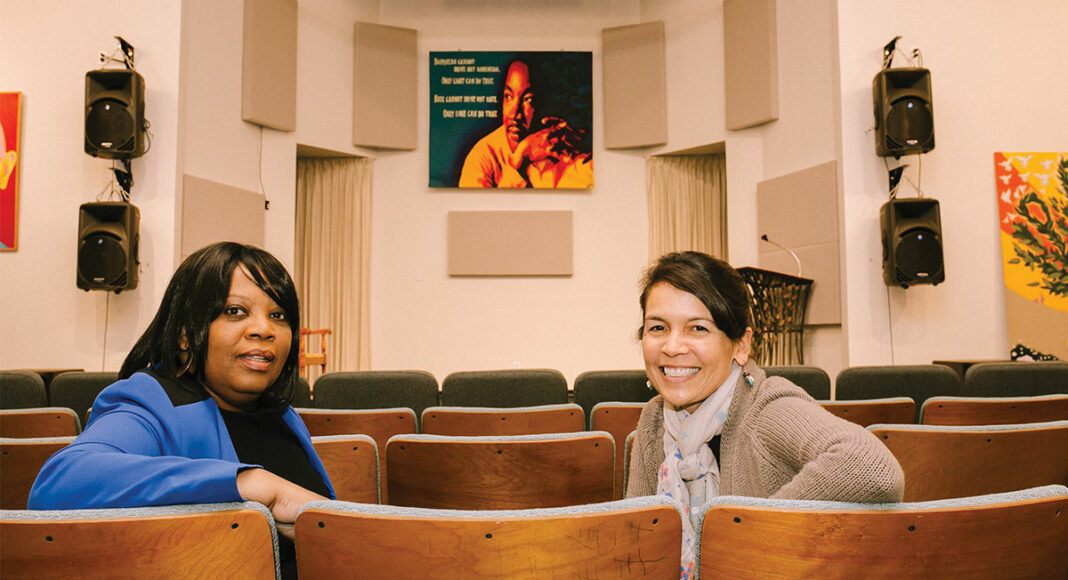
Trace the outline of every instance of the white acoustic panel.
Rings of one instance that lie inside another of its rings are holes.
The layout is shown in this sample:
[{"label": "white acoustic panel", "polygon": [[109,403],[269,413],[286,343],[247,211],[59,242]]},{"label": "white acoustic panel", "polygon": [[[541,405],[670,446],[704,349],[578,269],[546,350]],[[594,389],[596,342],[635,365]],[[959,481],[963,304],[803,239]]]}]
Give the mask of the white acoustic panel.
[{"label": "white acoustic panel", "polygon": [[354,36],[354,66],[353,145],[389,149],[414,150],[417,144],[417,30],[362,22],[356,22]]},{"label": "white acoustic panel", "polygon": [[664,22],[656,22],[602,29],[604,104],[604,145],[609,149],[664,145],[667,141],[667,103]]},{"label": "white acoustic panel", "polygon": [[841,287],[838,214],[837,166],[835,160],[825,163],[758,183],[757,188],[757,219],[758,235],[766,235],[771,242],[759,241],[759,264],[761,268],[799,276],[797,263],[790,254],[774,244],[790,248],[801,261],[801,277],[814,280],[805,324],[841,324]]},{"label": "white acoustic panel", "polygon": [[573,215],[571,211],[449,211],[447,217],[448,275],[453,276],[570,276],[573,272]]},{"label": "white acoustic panel", "polygon": [[283,131],[294,131],[296,127],[297,39],[297,0],[244,0],[242,91],[242,120]]},{"label": "white acoustic panel", "polygon": [[233,241],[263,247],[265,242],[265,195],[190,175],[184,173],[182,189],[182,209],[180,226],[181,236],[181,260],[208,244],[220,241]]},{"label": "white acoustic panel", "polygon": [[776,0],[723,0],[724,18],[725,102],[727,129],[738,130],[778,119],[779,112]]}]

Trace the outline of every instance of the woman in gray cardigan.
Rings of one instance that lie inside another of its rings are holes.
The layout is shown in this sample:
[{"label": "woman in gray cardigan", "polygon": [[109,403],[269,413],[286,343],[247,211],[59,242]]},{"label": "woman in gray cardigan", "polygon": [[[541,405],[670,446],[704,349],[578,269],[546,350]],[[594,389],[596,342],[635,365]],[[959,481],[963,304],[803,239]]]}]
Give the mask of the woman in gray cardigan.
[{"label": "woman in gray cardigan", "polygon": [[900,502],[904,486],[902,470],[890,451],[868,430],[830,414],[800,388],[782,377],[769,377],[749,359],[753,333],[749,290],[738,272],[727,263],[698,252],[665,254],[644,276],[640,301],[644,321],[639,333],[650,387],[660,393],[643,408],[631,454],[627,497],[660,494],[674,498],[691,518],[684,518],[681,578],[692,578],[695,544],[694,526],[701,507],[712,496],[723,495],[864,502]]}]

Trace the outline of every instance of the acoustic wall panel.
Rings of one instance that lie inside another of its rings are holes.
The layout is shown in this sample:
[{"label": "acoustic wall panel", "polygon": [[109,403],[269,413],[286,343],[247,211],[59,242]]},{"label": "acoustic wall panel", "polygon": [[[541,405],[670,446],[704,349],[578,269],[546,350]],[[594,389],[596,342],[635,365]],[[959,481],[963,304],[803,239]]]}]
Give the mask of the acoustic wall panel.
[{"label": "acoustic wall panel", "polygon": [[667,141],[667,98],[665,65],[664,22],[657,22],[603,29],[602,34],[604,102],[604,145],[609,149],[664,145]]},{"label": "acoustic wall panel", "polygon": [[283,131],[294,131],[296,127],[297,39],[297,0],[244,0],[242,92],[242,120]]},{"label": "acoustic wall panel", "polygon": [[362,22],[356,22],[354,37],[354,66],[353,145],[389,149],[415,150],[417,145],[417,30]]},{"label": "acoustic wall panel", "polygon": [[449,211],[447,217],[448,275],[453,276],[570,276],[573,272],[573,215],[571,211]]},{"label": "acoustic wall panel", "polygon": [[741,129],[765,123],[777,119],[779,114],[776,0],[723,0],[726,128],[730,130]]},{"label": "acoustic wall panel", "polygon": [[263,247],[265,242],[265,195],[190,175],[184,173],[182,189],[182,207],[180,227],[181,235],[181,260],[195,251],[211,243],[222,241],[234,241]]},{"label": "acoustic wall panel", "polygon": [[836,161],[825,163],[758,183],[757,188],[757,220],[758,234],[767,236],[770,242],[761,241],[759,248],[759,267],[798,276],[797,263],[789,253],[772,243],[776,243],[793,251],[801,261],[801,277],[814,279],[806,319],[808,325],[841,324],[841,300],[839,244],[837,172]]}]

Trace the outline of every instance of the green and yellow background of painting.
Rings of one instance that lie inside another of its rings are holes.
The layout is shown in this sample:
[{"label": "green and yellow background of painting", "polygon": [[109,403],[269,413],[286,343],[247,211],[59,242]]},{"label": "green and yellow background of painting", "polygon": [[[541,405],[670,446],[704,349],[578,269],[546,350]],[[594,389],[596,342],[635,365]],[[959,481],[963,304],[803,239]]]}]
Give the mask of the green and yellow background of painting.
[{"label": "green and yellow background of painting", "polygon": [[[1068,153],[1000,152],[995,154],[995,177],[1006,301],[1006,311],[1009,347],[1018,344],[1068,360],[1068,294],[1054,293],[1042,286],[1048,285],[1048,276],[1020,261],[1016,248],[1027,244],[1014,236],[1013,224],[1026,221],[1016,207],[1021,198],[1033,193],[1052,210],[1068,207],[1068,196],[1063,188],[1059,171],[1062,160],[1068,159]],[[1032,210],[1039,219],[1048,220],[1063,219],[1063,212]],[[1055,248],[1045,236],[1039,236],[1039,245],[1052,252]],[[1063,273],[1066,264],[1052,258],[1050,263]],[[1059,235],[1061,248],[1068,240]]]}]

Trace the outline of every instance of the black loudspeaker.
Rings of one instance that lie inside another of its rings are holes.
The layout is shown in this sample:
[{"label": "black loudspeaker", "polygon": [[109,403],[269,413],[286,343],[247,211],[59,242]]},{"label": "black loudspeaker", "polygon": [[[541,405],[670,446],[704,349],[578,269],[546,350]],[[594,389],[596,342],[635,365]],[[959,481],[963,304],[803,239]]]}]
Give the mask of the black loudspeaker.
[{"label": "black loudspeaker", "polygon": [[144,81],[141,75],[130,69],[102,69],[88,72],[86,76],[85,153],[95,157],[117,159],[141,157],[145,151]]},{"label": "black loudspeaker", "polygon": [[945,280],[939,206],[938,200],[923,198],[892,199],[881,207],[880,216],[882,239],[884,280],[887,285],[907,286],[918,284],[937,284]]},{"label": "black loudspeaker", "polygon": [[136,288],[138,280],[139,209],[135,206],[125,202],[94,202],[80,205],[77,265],[77,287],[86,290],[105,290],[118,292]]},{"label": "black loudspeaker", "polygon": [[876,154],[883,157],[899,157],[903,155],[920,154],[930,151],[935,147],[930,71],[922,68],[891,68],[880,71],[872,81],[875,120]]}]

